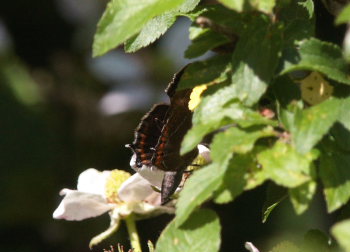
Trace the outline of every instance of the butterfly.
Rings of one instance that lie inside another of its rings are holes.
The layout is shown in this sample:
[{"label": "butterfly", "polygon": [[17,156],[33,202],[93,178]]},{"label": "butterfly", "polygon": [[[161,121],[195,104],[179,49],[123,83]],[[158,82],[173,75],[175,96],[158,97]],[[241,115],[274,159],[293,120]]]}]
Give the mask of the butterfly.
[{"label": "butterfly", "polygon": [[130,148],[136,156],[135,166],[137,170],[142,168],[151,169],[155,167],[164,172],[161,188],[161,204],[163,205],[170,201],[172,195],[181,182],[183,173],[187,166],[189,166],[198,153],[197,148],[181,156],[180,151],[181,143],[186,133],[192,126],[192,111],[187,107],[190,100],[191,89],[176,90],[181,77],[185,68],[176,74],[173,79],[165,90],[170,99],[170,104],[163,103],[154,105],[149,112],[144,115],[135,131],[135,138],[132,144],[126,145],[126,147]]}]

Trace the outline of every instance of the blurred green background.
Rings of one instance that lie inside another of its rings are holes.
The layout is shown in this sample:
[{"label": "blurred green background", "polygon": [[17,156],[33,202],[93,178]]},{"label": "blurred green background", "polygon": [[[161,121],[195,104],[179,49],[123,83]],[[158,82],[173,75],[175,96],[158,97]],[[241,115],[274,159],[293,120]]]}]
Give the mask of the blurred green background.
[{"label": "blurred green background", "polygon": [[[188,36],[189,20],[182,19],[157,43],[134,54],[125,54],[121,47],[97,59],[91,59],[91,47],[96,25],[106,3],[101,0],[3,0],[0,4],[0,159],[1,166],[0,187],[0,251],[88,251],[89,239],[108,228],[109,220],[107,215],[79,222],[72,222],[53,220],[51,216],[61,199],[58,193],[64,187],[74,189],[80,172],[90,167],[101,170],[122,169],[132,172],[128,165],[131,154],[123,145],[133,142],[133,131],[142,116],[154,103],[167,100],[163,91],[173,74],[189,61],[183,58],[183,52],[189,43]],[[223,238],[222,251],[244,251],[243,244],[246,240],[252,241],[262,248],[268,248],[282,237],[294,240],[301,239],[308,229],[319,228],[326,231],[333,217],[326,216],[324,203],[319,193],[309,211],[300,217],[295,216],[289,202],[284,202],[272,215],[267,224],[261,224],[261,209],[265,196],[265,186],[240,197],[233,203],[222,206],[209,205],[220,214],[223,226]],[[144,245],[149,238],[154,242],[171,217],[163,216],[138,223]],[[117,234],[93,250],[98,251],[120,242],[129,246],[124,227]],[[323,24],[322,36],[339,43],[341,37],[340,32],[332,35]],[[322,10],[322,20],[330,20],[327,14]]]}]

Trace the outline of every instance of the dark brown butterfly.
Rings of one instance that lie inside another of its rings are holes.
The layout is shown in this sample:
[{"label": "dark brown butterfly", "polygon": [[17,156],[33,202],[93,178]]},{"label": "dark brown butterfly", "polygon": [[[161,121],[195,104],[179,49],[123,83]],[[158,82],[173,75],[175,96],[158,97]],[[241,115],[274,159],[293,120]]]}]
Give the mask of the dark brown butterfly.
[{"label": "dark brown butterfly", "polygon": [[177,85],[185,69],[182,69],[179,73],[175,74],[174,78],[165,91],[170,99],[170,105],[166,104],[156,104],[142,119],[135,132],[135,139],[133,143],[127,146],[136,154],[136,167],[138,168],[155,166],[157,168],[164,171],[164,175],[161,187],[161,203],[166,204],[180,183],[182,178],[183,172],[191,163],[198,153],[197,148],[182,156],[180,154],[180,148],[182,140],[187,131],[192,127],[192,112],[189,110],[188,105],[190,99],[191,89],[185,89],[180,91],[176,91]]}]

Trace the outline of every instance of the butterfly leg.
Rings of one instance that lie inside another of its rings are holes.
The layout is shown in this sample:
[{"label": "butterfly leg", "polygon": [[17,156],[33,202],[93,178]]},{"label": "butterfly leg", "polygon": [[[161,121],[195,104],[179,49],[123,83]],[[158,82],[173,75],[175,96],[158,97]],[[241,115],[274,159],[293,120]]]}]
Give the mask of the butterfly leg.
[{"label": "butterfly leg", "polygon": [[171,199],[172,194],[174,193],[176,189],[179,185],[182,179],[183,171],[166,171],[163,178],[161,190],[161,204],[164,205],[170,201]]}]

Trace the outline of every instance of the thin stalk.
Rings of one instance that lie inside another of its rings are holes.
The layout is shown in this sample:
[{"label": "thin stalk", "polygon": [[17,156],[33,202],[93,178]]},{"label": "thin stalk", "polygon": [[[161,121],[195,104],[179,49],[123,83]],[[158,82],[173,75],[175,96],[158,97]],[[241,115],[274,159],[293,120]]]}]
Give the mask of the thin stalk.
[{"label": "thin stalk", "polygon": [[131,246],[133,250],[133,252],[142,252],[140,241],[137,230],[136,225],[134,218],[135,217],[131,214],[125,219],[128,232]]}]

